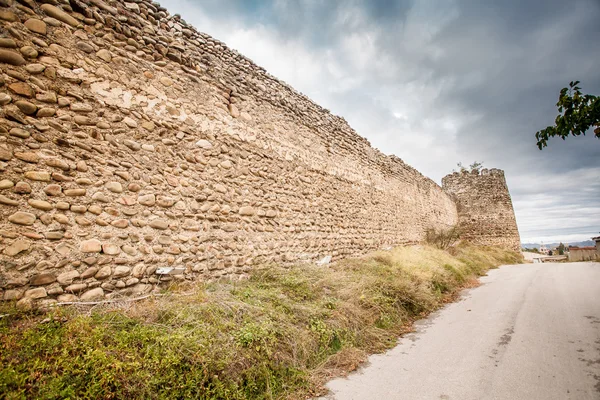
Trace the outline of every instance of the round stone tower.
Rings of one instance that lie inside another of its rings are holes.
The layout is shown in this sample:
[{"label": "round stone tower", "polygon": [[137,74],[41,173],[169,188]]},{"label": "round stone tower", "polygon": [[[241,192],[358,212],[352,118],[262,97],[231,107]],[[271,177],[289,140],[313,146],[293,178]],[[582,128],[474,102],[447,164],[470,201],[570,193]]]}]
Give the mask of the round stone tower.
[{"label": "round stone tower", "polygon": [[458,214],[458,225],[461,231],[461,237],[476,244],[487,245],[496,245],[515,250],[521,250],[520,239],[510,194],[508,189],[503,171],[498,169],[484,169],[479,172],[457,172],[448,175],[442,179],[442,187],[456,202]]}]

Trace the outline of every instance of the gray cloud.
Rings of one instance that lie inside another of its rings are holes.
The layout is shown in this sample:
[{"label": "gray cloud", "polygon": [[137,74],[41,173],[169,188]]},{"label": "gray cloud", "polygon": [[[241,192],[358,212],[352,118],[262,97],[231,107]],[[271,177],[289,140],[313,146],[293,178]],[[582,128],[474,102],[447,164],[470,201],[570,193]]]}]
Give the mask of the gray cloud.
[{"label": "gray cloud", "polygon": [[600,142],[591,136],[550,141],[548,148],[540,152],[535,145],[534,133],[553,122],[558,91],[572,80],[581,80],[585,91],[600,94],[600,55],[596,50],[600,32],[600,4],[596,0],[490,1],[472,0],[439,2],[434,0],[355,0],[340,2],[321,0],[291,1],[216,1],[167,0],[162,3],[172,12],[178,12],[189,22],[235,48],[335,113],[344,116],[355,129],[383,152],[397,155],[427,175],[438,181],[460,161],[467,164],[475,160],[485,162],[485,166],[505,169],[522,237],[527,240],[564,234],[572,239],[578,232],[584,237],[600,229]]}]

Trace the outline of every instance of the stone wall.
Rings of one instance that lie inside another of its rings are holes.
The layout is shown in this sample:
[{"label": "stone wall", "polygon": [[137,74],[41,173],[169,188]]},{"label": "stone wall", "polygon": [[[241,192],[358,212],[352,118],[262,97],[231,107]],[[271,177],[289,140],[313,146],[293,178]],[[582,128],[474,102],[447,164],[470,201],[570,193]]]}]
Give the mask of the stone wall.
[{"label": "stone wall", "polygon": [[484,169],[480,172],[456,172],[447,176],[442,179],[442,185],[444,190],[453,196],[456,201],[459,219],[459,226],[462,238],[477,244],[488,245],[496,245],[518,251],[521,247],[519,234],[510,194],[508,189],[503,171],[498,169]]},{"label": "stone wall", "polygon": [[455,224],[458,218],[454,202],[439,186],[397,158],[385,156],[356,134],[343,119],[331,114],[222,43],[197,30],[150,1],[54,0],[0,0],[0,173],[0,298],[19,301],[23,307],[61,301],[90,300],[150,292],[159,283],[175,279],[210,279],[221,276],[244,277],[256,264],[313,262],[329,255],[334,260],[389,246],[419,242],[428,228],[443,228]]},{"label": "stone wall", "polygon": [[596,251],[596,247],[592,246],[586,247],[569,247],[567,253],[568,261],[571,262],[590,261],[594,261],[598,260],[599,256],[598,252]]}]

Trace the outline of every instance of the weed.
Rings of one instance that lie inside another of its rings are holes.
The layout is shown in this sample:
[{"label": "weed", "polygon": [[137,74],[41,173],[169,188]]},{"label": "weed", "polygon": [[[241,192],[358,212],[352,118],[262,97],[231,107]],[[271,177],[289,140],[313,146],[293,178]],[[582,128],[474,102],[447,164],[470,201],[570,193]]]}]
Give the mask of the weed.
[{"label": "weed", "polygon": [[445,250],[456,244],[460,239],[461,232],[458,227],[454,226],[447,229],[439,229],[439,230],[432,228],[427,230],[425,240],[427,243],[440,249]]}]

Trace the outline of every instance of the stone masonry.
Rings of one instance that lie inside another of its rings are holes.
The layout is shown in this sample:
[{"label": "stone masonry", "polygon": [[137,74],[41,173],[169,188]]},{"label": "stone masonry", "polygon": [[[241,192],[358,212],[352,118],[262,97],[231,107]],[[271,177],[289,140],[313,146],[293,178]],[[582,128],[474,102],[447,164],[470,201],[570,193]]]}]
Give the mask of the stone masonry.
[{"label": "stone masonry", "polygon": [[520,239],[512,203],[503,171],[496,169],[484,169],[480,172],[476,171],[470,172],[456,172],[443,178],[442,183],[444,190],[453,196],[456,202],[459,219],[458,226],[461,232],[461,238],[477,244],[501,246],[517,251],[521,248]]},{"label": "stone masonry", "polygon": [[438,185],[395,157],[381,154],[344,122],[221,42],[197,30],[156,3],[145,0],[120,1],[87,0],[0,0],[0,291],[0,300],[18,300],[23,307],[55,302],[92,300],[147,293],[162,282],[178,279],[213,279],[221,276],[244,277],[255,265],[313,262],[328,256],[334,260],[389,246],[419,242],[428,228],[443,229],[459,221],[455,203]]}]

